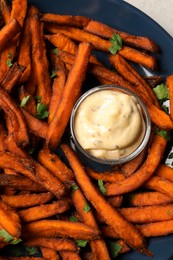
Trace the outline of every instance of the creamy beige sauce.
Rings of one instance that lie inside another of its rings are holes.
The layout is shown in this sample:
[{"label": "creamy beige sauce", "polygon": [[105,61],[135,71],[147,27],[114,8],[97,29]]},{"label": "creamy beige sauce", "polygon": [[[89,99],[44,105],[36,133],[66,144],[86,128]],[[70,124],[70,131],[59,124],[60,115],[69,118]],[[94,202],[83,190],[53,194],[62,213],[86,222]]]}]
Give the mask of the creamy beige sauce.
[{"label": "creamy beige sauce", "polygon": [[119,158],[127,155],[133,152],[139,146],[142,141],[144,137],[145,131],[145,124],[140,107],[135,98],[127,94],[120,92],[112,90],[103,90],[94,93],[90,95],[81,103],[76,112],[74,128],[75,134],[78,141],[83,148],[96,157],[106,159],[110,159]]}]

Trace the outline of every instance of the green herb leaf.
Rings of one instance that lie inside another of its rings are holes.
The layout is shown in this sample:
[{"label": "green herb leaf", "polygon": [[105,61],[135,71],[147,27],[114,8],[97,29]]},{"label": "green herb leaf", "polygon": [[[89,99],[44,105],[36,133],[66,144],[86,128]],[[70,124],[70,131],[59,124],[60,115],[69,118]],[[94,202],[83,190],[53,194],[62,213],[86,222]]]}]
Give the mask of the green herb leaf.
[{"label": "green herb leaf", "polygon": [[4,240],[4,242],[9,242],[11,244],[17,244],[21,242],[23,240],[19,239],[14,239],[5,229],[1,229],[0,232],[0,238],[1,236]]},{"label": "green herb leaf", "polygon": [[34,97],[37,102],[40,103],[41,101],[41,96],[36,96]]},{"label": "green herb leaf", "polygon": [[73,184],[71,187],[72,191],[74,191],[78,189],[79,187],[78,188],[77,184]]},{"label": "green herb leaf", "polygon": [[9,243],[15,245],[21,242],[23,241],[20,239],[14,239],[14,240]]},{"label": "green herb leaf", "polygon": [[100,190],[103,195],[105,195],[107,191],[105,187],[104,186],[103,180],[102,179],[98,179],[98,185]]},{"label": "green herb leaf", "polygon": [[52,69],[51,75],[50,78],[54,78],[56,76],[56,72],[55,69]]},{"label": "green herb leaf", "polygon": [[156,128],[155,132],[157,132],[155,133],[161,136],[167,140],[168,141],[170,141],[171,137],[170,139],[170,132],[168,130],[164,130],[162,129]]},{"label": "green herb leaf", "polygon": [[37,110],[36,117],[39,119],[43,119],[48,117],[49,113],[47,110],[47,106],[43,103],[38,103],[37,106]]},{"label": "green herb leaf", "polygon": [[168,156],[169,159],[173,159],[173,152],[171,152]]},{"label": "green herb leaf", "polygon": [[111,259],[115,259],[113,258],[117,257],[118,254],[122,248],[122,246],[116,242],[110,241],[108,243],[108,247],[111,257]]},{"label": "green herb leaf", "polygon": [[167,87],[166,84],[161,84],[159,85],[154,88],[153,89],[154,92],[156,96],[159,100],[162,100],[169,99],[169,92]]},{"label": "green herb leaf", "polygon": [[25,249],[27,254],[29,255],[33,255],[39,253],[38,247],[30,246],[26,246]]},{"label": "green herb leaf", "polygon": [[11,59],[7,59],[6,61],[6,65],[10,68],[13,64]]},{"label": "green herb leaf", "polygon": [[166,105],[162,104],[161,105],[162,109],[168,114],[169,114],[169,109]]},{"label": "green herb leaf", "polygon": [[77,245],[80,247],[85,247],[86,246],[88,241],[84,240],[76,240]]},{"label": "green herb leaf", "polygon": [[58,54],[59,51],[58,48],[54,48],[56,49],[52,49],[52,53],[57,54]]},{"label": "green herb leaf", "polygon": [[12,59],[12,53],[8,53],[8,57],[7,55],[8,59]]},{"label": "green herb leaf", "polygon": [[50,160],[51,162],[55,162],[57,161],[53,158],[51,158]]},{"label": "green herb leaf", "polygon": [[110,40],[110,41],[112,44],[112,45],[109,49],[109,50],[111,53],[111,54],[115,55],[119,49],[120,50],[122,47],[122,39],[120,35],[116,33],[114,33],[114,34]]},{"label": "green herb leaf", "polygon": [[87,202],[85,206],[84,206],[83,210],[85,213],[89,212],[91,208],[90,207],[88,203]]},{"label": "green herb leaf", "polygon": [[24,107],[26,105],[30,98],[30,95],[29,95],[25,97],[24,97],[21,102],[20,105],[22,107]]},{"label": "green herb leaf", "polygon": [[71,222],[78,222],[78,219],[74,216],[70,216],[70,218],[69,218]]}]

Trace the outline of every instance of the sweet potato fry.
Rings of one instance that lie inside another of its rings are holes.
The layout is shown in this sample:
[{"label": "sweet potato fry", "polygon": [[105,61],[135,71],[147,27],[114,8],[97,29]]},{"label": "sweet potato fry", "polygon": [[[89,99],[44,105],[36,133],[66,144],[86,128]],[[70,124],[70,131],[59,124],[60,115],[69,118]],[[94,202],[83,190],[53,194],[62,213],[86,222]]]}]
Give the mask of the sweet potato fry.
[{"label": "sweet potato fry", "polygon": [[119,54],[128,60],[132,61],[143,66],[148,69],[152,70],[156,70],[157,68],[157,61],[155,57],[147,54],[143,52],[142,52],[130,47],[124,46],[119,52]]},{"label": "sweet potato fry", "polygon": [[5,202],[1,201],[0,202],[0,224],[9,234],[15,238],[18,238],[20,236],[21,232],[21,226],[20,219],[17,213],[8,205]]},{"label": "sweet potato fry", "polygon": [[[50,25],[52,26],[48,25],[46,27],[48,31],[49,31],[54,34],[59,33],[65,34],[65,35],[74,40],[80,42],[87,42],[93,45],[95,49],[102,50],[100,51],[108,52],[110,47],[113,46],[111,42],[100,37],[96,35],[90,33],[86,31],[81,30],[77,28],[66,26]],[[119,50],[119,54],[120,54],[125,58],[129,60],[137,63],[149,69],[153,70],[157,68],[157,62],[156,58],[150,55],[132,48],[131,47],[123,46],[121,50]]]},{"label": "sweet potato fry", "polygon": [[3,18],[6,24],[7,22],[8,24],[9,19],[10,21],[11,15],[11,8],[7,1],[8,0],[1,0],[0,3],[0,12],[3,17]]},{"label": "sweet potato fry", "polygon": [[108,50],[111,45],[111,43],[110,42],[95,35],[89,33],[80,29],[68,26],[49,25],[47,23],[46,28],[49,32],[54,34],[59,33],[65,34],[67,36],[71,39],[75,41],[82,42],[87,42],[93,45],[95,49],[98,49],[104,51],[108,51]]},{"label": "sweet potato fry", "polygon": [[[28,92],[24,85],[22,85],[19,89],[18,94],[20,102],[20,106],[30,114],[35,117],[37,109],[36,101],[34,97]],[[25,99],[25,101],[28,97],[29,98],[25,105],[23,106],[21,105],[23,100]],[[27,116],[24,115],[26,119]]]},{"label": "sweet potato fry", "polygon": [[56,251],[49,248],[44,247],[40,247],[41,252],[44,259],[47,260],[60,260],[60,256],[59,255]]},{"label": "sweet potato fry", "polygon": [[157,169],[155,173],[155,175],[160,177],[168,179],[169,181],[173,181],[173,169],[170,167],[164,164],[160,164]]},{"label": "sweet potato fry", "polygon": [[117,55],[110,55],[109,58],[110,63],[112,64],[119,73],[123,77],[137,88],[142,92],[145,92],[149,99],[151,99],[152,103],[159,107],[161,107],[160,106],[156,97],[154,93],[150,87],[147,83],[142,76],[140,76],[138,72],[119,54],[115,54]]},{"label": "sweet potato fry", "polygon": [[[164,236],[172,233],[173,231],[173,220],[168,220],[164,221],[160,221],[152,223],[143,224],[141,225],[137,225],[137,227],[142,233],[145,237],[149,237]],[[101,230],[102,230],[103,235],[106,237],[114,238],[118,238],[118,236],[115,231],[114,231],[107,226],[102,226]]]},{"label": "sweet potato fry", "polygon": [[48,130],[48,125],[47,123],[40,120],[36,118],[32,115],[23,109],[22,108],[22,112],[26,121],[27,126],[32,133],[45,139],[46,138],[46,134]]},{"label": "sweet potato fry", "polygon": [[173,121],[173,74],[171,74],[168,78],[167,76],[166,83],[169,91],[170,105],[170,116]]},{"label": "sweet potato fry", "polygon": [[61,251],[60,254],[63,260],[81,260],[81,258],[78,253],[75,252]]},{"label": "sweet potato fry", "polygon": [[114,207],[121,207],[123,202],[123,196],[113,196],[108,198],[107,199],[107,200],[109,203],[110,204]]},{"label": "sweet potato fry", "polygon": [[49,126],[46,138],[46,143],[54,149],[56,148],[59,143],[62,136],[69,120],[71,113],[73,107],[78,98],[81,91],[82,84],[84,80],[87,68],[89,58],[91,51],[91,47],[89,44],[85,43],[81,43],[79,46],[78,52],[76,56],[75,62],[72,69],[69,74],[64,89],[60,104],[59,104],[58,108],[50,125]]},{"label": "sweet potato fry", "polygon": [[151,223],[140,225],[138,227],[145,236],[146,237],[147,237],[164,236],[172,233],[173,231],[173,220],[166,220],[168,221],[163,221],[152,223]]},{"label": "sweet potato fry", "polygon": [[145,156],[147,152],[147,146],[138,156],[128,162],[124,163],[121,168],[122,171],[126,177],[127,177],[133,174],[141,165],[145,158]]},{"label": "sweet potato fry", "polygon": [[0,256],[0,259],[3,260],[46,260],[42,257],[38,257],[32,256],[33,257],[27,256],[16,256],[18,257],[12,256]]},{"label": "sweet potato fry", "polygon": [[22,2],[19,0],[13,0],[12,3],[11,17],[13,20],[13,18],[17,19],[20,25],[23,26],[24,20],[26,15],[27,9],[27,2],[28,4],[27,0],[23,0]]},{"label": "sweet potato fry", "polygon": [[160,162],[161,159],[165,149],[167,141],[161,136],[157,135],[155,135],[152,145],[147,158],[140,168],[132,175],[124,180],[120,181],[117,183],[106,184],[105,186],[107,190],[107,195],[109,196],[114,195],[118,195],[132,191],[138,188],[144,184],[154,173],[155,170]]},{"label": "sweet potato fry", "polygon": [[[80,216],[83,220],[84,223],[96,229],[100,229],[99,228],[95,219],[91,207],[86,213],[85,208],[87,204],[88,206],[88,203],[81,191],[82,190],[78,189],[72,192],[72,199],[75,207]],[[93,253],[93,257],[94,255],[96,259],[103,259],[107,260],[110,259],[109,253],[105,242],[103,239],[98,239],[100,240],[95,240],[90,242],[91,249]]]},{"label": "sweet potato fry", "polygon": [[172,199],[168,196],[160,192],[152,191],[147,191],[145,192],[132,194],[128,196],[128,201],[131,206],[141,207],[144,206],[161,205],[168,204],[173,202],[173,199]]},{"label": "sweet potato fry", "polygon": [[32,6],[30,10],[29,10],[25,20],[24,27],[20,36],[18,52],[17,59],[18,63],[26,68],[19,82],[21,84],[27,81],[31,74],[31,42],[30,23],[30,17],[32,13]]},{"label": "sweet potato fry", "polygon": [[162,193],[168,196],[172,199],[173,199],[173,182],[161,177],[157,176],[152,176],[146,184],[145,182],[145,187],[149,189],[150,189],[161,192]]},{"label": "sweet potato fry", "polygon": [[23,190],[37,192],[43,192],[46,190],[43,187],[24,176],[11,174],[2,174],[1,172],[0,177],[0,187],[9,187],[20,190]]},{"label": "sweet potato fry", "polygon": [[17,20],[15,19],[11,19],[0,31],[0,52],[2,52],[2,50],[8,45],[8,41],[9,43],[17,33],[20,32],[21,28],[21,27]]},{"label": "sweet potato fry", "polygon": [[47,106],[49,105],[51,94],[51,82],[49,72],[49,66],[47,57],[45,44],[43,34],[43,25],[39,20],[38,15],[35,14],[35,15],[31,17],[30,22],[31,33],[32,45],[32,57],[36,73],[37,85],[37,95],[41,97],[41,102],[42,102]]},{"label": "sweet potato fry", "polygon": [[53,55],[52,53],[51,59],[52,58],[54,70],[55,70],[56,75],[53,82],[52,87],[52,95],[50,101],[49,110],[48,123],[50,124],[56,112],[56,110],[60,102],[63,92],[66,80],[67,74],[67,72],[64,64],[57,55]]},{"label": "sweet potato fry", "polygon": [[49,201],[53,198],[53,194],[52,194],[49,192],[45,193],[33,194],[17,195],[9,196],[5,195],[1,195],[1,197],[2,201],[3,201],[10,206],[14,208],[19,208],[32,207],[38,205],[43,204]]},{"label": "sweet potato fry", "polygon": [[50,42],[57,48],[64,51],[68,52],[72,54],[76,54],[78,48],[76,44],[71,39],[65,35],[61,33],[56,33],[58,34],[49,35],[45,35],[44,38]]},{"label": "sweet potato fry", "polygon": [[161,221],[169,220],[173,219],[173,204],[168,204],[170,205],[162,205],[152,206],[138,207],[124,208],[120,209],[121,214],[131,222],[133,223],[137,223],[141,224],[154,222]]},{"label": "sweet potato fry", "polygon": [[100,179],[104,181],[105,182],[116,182],[122,180],[126,179],[125,178],[125,176],[121,173],[123,172],[117,171],[113,171],[101,172],[97,172],[92,169],[87,167],[86,170],[87,174],[92,178],[97,180]]},{"label": "sweet potato fry", "polygon": [[[12,99],[4,89],[0,88],[0,94],[1,98],[0,103],[1,108],[6,112],[4,113],[10,113],[11,120],[10,124],[15,124],[16,127],[18,125],[17,129],[13,128],[15,129],[11,129],[12,133],[12,135],[15,135],[16,141],[16,143],[22,146],[26,145],[28,142],[28,133],[26,127],[26,126],[23,115],[14,100],[12,100]],[[16,132],[14,131],[16,130]],[[15,122],[16,121],[18,122]]]},{"label": "sweet potato fry", "polygon": [[57,251],[63,251],[61,250],[68,251],[77,251],[77,247],[75,242],[72,240],[64,238],[32,238],[32,239],[25,241],[25,245],[30,246],[46,247]]},{"label": "sweet potato fry", "polygon": [[[61,50],[70,53],[74,55],[76,55],[78,48],[77,44],[73,41],[67,36],[61,33],[56,33],[58,34],[46,35],[44,36],[45,38],[46,39],[54,45],[59,50]],[[95,56],[91,55],[90,58],[90,62],[100,65],[102,65],[102,64]]]},{"label": "sweet potato fry", "polygon": [[61,160],[56,154],[51,152],[49,148],[46,146],[39,151],[38,158],[39,162],[43,165],[49,170],[62,181],[64,182],[68,182],[73,180],[74,178],[74,176],[72,172]]},{"label": "sweet potato fry", "polygon": [[125,32],[120,31],[105,24],[98,21],[91,20],[85,27],[84,30],[100,36],[106,38],[110,39],[113,35],[115,33],[119,34],[122,37],[123,41],[129,45],[149,51],[154,52],[154,53],[159,51],[159,46],[154,42],[150,39],[146,37],[132,35]]},{"label": "sweet potato fry", "polygon": [[64,200],[59,200],[50,204],[35,206],[37,207],[33,207],[26,209],[25,209],[18,211],[18,213],[23,223],[24,222],[29,222],[47,218],[53,216],[58,215],[56,214],[62,213],[70,209],[70,204],[68,199],[62,199]]},{"label": "sweet potato fry", "polygon": [[138,230],[119,213],[116,209],[111,206],[110,205],[96,188],[91,182],[84,170],[83,167],[75,154],[70,148],[69,146],[63,144],[61,147],[71,166],[73,170],[78,183],[83,191],[86,197],[92,204],[99,213],[104,219],[107,224],[114,230],[118,233],[120,237],[124,239],[130,246],[142,252],[143,248],[145,248],[145,239]]},{"label": "sweet potato fry", "polygon": [[64,15],[58,14],[48,13],[46,13],[42,15],[41,20],[42,21],[46,23],[51,23],[63,25],[67,25],[77,27],[84,28],[82,27],[86,26],[91,19],[89,17],[81,16]]},{"label": "sweet potato fry", "polygon": [[3,124],[4,123],[0,123],[0,151],[5,151],[6,149],[6,145],[5,140],[7,136],[7,132]]},{"label": "sweet potato fry", "polygon": [[147,76],[143,78],[148,82],[148,83],[151,88],[153,88],[162,83],[163,81],[163,77],[158,75],[153,75],[155,76]]},{"label": "sweet potato fry", "polygon": [[25,158],[21,158],[11,153],[0,152],[1,159],[0,162],[0,167],[3,168],[7,168],[12,169],[16,172],[19,172],[42,186],[52,193],[57,197],[61,197],[66,194],[67,190],[65,185],[58,179],[49,172],[48,170],[38,163],[30,158],[30,159]]},{"label": "sweet potato fry", "polygon": [[8,71],[10,67],[13,62],[16,55],[16,51],[17,43],[16,38],[18,35],[17,33],[17,36],[9,42],[8,43],[5,47],[5,48],[2,52],[0,56],[0,64],[1,62],[0,71],[0,78],[2,78],[7,71]]},{"label": "sweet potato fry", "polygon": [[58,220],[41,220],[39,221],[35,221],[27,224],[23,226],[22,236],[26,238],[39,237],[62,237],[66,238],[71,237],[75,239],[92,240],[100,237],[100,233],[99,231],[92,228],[83,223],[66,221]]},{"label": "sweet potato fry", "polygon": [[0,84],[7,92],[11,92],[12,88],[16,85],[15,84],[19,83],[19,80],[21,76],[25,70],[25,67],[22,66],[15,62],[12,66],[5,74],[0,83]]}]

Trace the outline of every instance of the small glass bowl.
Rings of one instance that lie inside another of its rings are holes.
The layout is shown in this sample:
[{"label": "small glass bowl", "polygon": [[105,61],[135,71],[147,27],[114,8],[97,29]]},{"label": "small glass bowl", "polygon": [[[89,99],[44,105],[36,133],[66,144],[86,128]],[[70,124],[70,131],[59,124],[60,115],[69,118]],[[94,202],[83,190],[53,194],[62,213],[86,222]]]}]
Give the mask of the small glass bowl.
[{"label": "small glass bowl", "polygon": [[[142,100],[134,93],[126,88],[114,85],[102,85],[95,87],[86,92],[79,98],[75,104],[71,114],[70,122],[71,140],[72,148],[76,150],[76,151],[80,153],[80,156],[84,157],[84,160],[91,160],[91,162],[107,165],[113,165],[122,164],[133,159],[134,158],[139,154],[140,154],[147,144],[150,136],[151,130],[151,123],[150,116],[146,107]],[[107,159],[99,158],[94,156],[82,147],[78,141],[74,130],[75,120],[76,113],[81,103],[90,95],[103,90],[114,90],[133,96],[137,101],[141,109],[142,114],[144,119],[145,127],[145,132],[144,137],[142,141],[135,151],[125,156],[119,158],[111,159]]]}]

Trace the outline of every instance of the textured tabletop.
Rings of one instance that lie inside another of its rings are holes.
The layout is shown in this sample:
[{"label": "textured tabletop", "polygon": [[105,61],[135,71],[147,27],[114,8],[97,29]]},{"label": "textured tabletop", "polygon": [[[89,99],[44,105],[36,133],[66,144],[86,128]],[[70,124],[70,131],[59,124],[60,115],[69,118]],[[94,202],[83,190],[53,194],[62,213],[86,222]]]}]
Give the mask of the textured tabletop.
[{"label": "textured tabletop", "polygon": [[127,2],[132,5],[136,7],[148,15],[164,28],[173,38],[173,0],[130,0],[124,0]]}]

